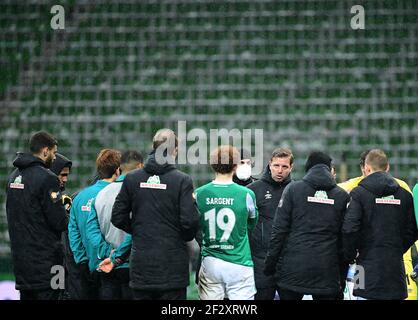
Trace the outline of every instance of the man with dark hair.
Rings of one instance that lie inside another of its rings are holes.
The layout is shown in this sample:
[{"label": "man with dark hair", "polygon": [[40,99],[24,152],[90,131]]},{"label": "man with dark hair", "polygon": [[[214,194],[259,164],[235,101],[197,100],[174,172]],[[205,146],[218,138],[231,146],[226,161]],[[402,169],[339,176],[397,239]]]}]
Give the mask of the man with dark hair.
[{"label": "man with dark hair", "polygon": [[153,150],[150,154],[143,169],[133,171],[126,175],[119,194],[113,207],[111,223],[115,226],[132,235],[132,247],[130,259],[130,286],[133,291],[134,299],[141,300],[181,300],[186,299],[187,289],[189,282],[189,259],[186,242],[194,239],[197,231],[199,219],[193,198],[193,184],[190,177],[177,169],[173,164],[177,155],[177,138],[174,132],[168,129],[162,129],[157,132],[153,139]]},{"label": "man with dark hair", "polygon": [[[76,283],[79,276],[78,269],[75,264],[73,255],[70,248],[68,238],[68,225],[62,234],[62,244],[64,257],[65,275],[66,273],[65,282],[65,289],[61,298],[62,300],[70,299],[72,294],[75,290],[72,284]],[[50,170],[55,174],[56,174],[60,182],[60,186],[61,196],[63,203],[67,213],[67,217],[69,217],[70,211],[72,204],[72,198],[67,194],[65,194],[65,188],[68,181],[68,177],[71,171],[72,165],[72,161],[68,159],[68,158],[61,154],[57,153],[55,159],[52,163]]]},{"label": "man with dark hair", "polygon": [[65,190],[65,188],[72,166],[72,161],[70,160],[66,157],[61,154],[57,153],[56,156],[55,160],[53,161],[51,165],[50,170],[56,174],[59,179],[60,183],[60,186],[61,190]]},{"label": "man with dark hair", "polygon": [[92,223],[88,229],[88,220],[92,219],[94,223],[95,211],[94,202],[98,192],[116,180],[120,174],[120,169],[121,155],[119,151],[111,149],[102,149],[96,160],[96,166],[100,179],[95,184],[84,189],[74,199],[70,214],[70,221],[68,226],[69,240],[74,259],[79,268],[80,274],[80,279],[75,286],[79,289],[74,294],[73,299],[97,299],[99,296],[99,288],[98,275],[96,270],[101,260],[109,256],[113,247],[105,241],[101,235],[100,228],[96,220],[96,224]]},{"label": "man with dark hair", "polygon": [[[107,242],[111,244],[114,250],[109,258],[107,258],[100,264],[99,269],[105,272],[100,274],[101,284],[101,299],[107,300],[120,299],[127,300],[132,298],[132,294],[129,285],[129,272],[128,257],[130,252],[132,240],[131,235],[117,228],[111,224],[112,210],[115,200],[121,189],[126,174],[143,167],[143,158],[141,154],[136,151],[129,150],[122,153],[121,168],[123,174],[113,183],[104,188],[97,194],[94,207],[97,214],[97,219],[100,226],[101,234]],[[92,223],[96,224],[95,220],[89,219],[88,223]]]},{"label": "man with dark hair", "polygon": [[46,132],[38,132],[30,137],[30,147],[31,153],[19,153],[13,164],[16,168],[10,176],[7,185],[7,196],[6,207],[13,265],[16,279],[16,289],[20,291],[22,300],[53,300],[59,298],[60,290],[55,290],[51,287],[52,267],[63,263],[62,250],[60,244],[61,232],[65,230],[67,223],[67,218],[60,194],[60,184],[57,176],[47,169],[55,157],[57,150],[57,140]]},{"label": "man with dark hair", "polygon": [[284,189],[291,181],[291,174],[294,158],[291,150],[287,148],[278,148],[273,151],[269,162],[261,179],[250,184],[246,187],[254,191],[259,211],[259,219],[255,228],[250,234],[250,241],[252,257],[254,262],[255,283],[257,288],[256,300],[274,300],[276,289],[276,282],[273,276],[266,276],[263,272],[265,259],[269,245],[270,237],[274,218],[274,214],[282,195]]},{"label": "man with dark hair", "polygon": [[211,152],[210,165],[215,172],[215,180],[201,187],[196,190],[196,199],[200,213],[202,236],[201,252],[202,260],[199,275],[199,295],[201,300],[221,300],[225,298],[232,300],[253,300],[256,291],[253,266],[248,236],[248,229],[252,230],[257,222],[258,216],[255,195],[251,190],[233,182],[232,177],[240,159],[238,151],[230,145],[222,145]]},{"label": "man with dark hair", "polygon": [[382,149],[373,149],[366,155],[364,170],[365,177],[358,186],[351,191],[351,199],[343,225],[343,240],[345,257],[347,261],[355,261],[357,265],[362,266],[365,274],[364,285],[354,289],[353,294],[360,299],[405,299],[407,295],[407,287],[404,266],[402,262],[402,257],[418,238],[417,229],[414,212],[412,195],[400,186],[388,172],[389,168],[388,158]]},{"label": "man with dark hair", "polygon": [[343,270],[344,266],[341,247],[341,227],[349,197],[345,191],[337,186],[331,172],[331,158],[323,152],[315,151],[308,156],[305,167],[306,174],[302,180],[292,182],[286,186],[276,211],[270,242],[270,246],[266,258],[264,271],[267,276],[275,274],[280,298],[282,300],[301,300],[305,294],[312,295],[314,299],[338,299],[342,294],[341,277],[348,270]]}]

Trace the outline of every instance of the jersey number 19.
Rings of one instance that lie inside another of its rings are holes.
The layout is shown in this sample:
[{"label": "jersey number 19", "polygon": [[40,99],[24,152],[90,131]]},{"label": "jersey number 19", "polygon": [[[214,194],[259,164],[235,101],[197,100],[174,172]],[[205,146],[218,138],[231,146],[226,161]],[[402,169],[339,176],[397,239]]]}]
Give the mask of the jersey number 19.
[{"label": "jersey number 19", "polygon": [[[216,227],[223,231],[223,233],[220,239],[220,242],[227,242],[235,225],[236,219],[235,215],[232,209],[227,208],[223,208],[219,210],[216,216],[216,209],[214,208],[204,213],[204,219],[209,221],[209,239],[215,242],[216,238]],[[225,217],[227,217],[227,222],[225,222]]]}]

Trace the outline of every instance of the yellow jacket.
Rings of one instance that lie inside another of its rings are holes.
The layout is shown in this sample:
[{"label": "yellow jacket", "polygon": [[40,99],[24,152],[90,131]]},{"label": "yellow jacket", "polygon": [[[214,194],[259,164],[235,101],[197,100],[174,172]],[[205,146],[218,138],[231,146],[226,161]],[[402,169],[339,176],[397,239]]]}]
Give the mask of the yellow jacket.
[{"label": "yellow jacket", "polygon": [[[408,296],[407,300],[417,300],[417,285],[410,277],[411,272],[412,274],[413,269],[411,252],[410,248],[404,255],[403,259],[405,266],[406,280],[408,288]],[[358,186],[361,181],[365,176],[358,176],[360,177],[353,178],[345,182],[337,184],[347,192],[351,192],[351,190]],[[395,179],[400,186],[412,194],[411,190],[408,185],[402,180],[395,178]],[[415,244],[417,246],[418,244],[418,240]]]}]

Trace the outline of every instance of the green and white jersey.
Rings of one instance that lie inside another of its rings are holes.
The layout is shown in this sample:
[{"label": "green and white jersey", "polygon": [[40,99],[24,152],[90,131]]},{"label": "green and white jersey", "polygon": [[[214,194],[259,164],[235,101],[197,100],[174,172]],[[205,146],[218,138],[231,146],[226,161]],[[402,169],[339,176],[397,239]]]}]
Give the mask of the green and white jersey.
[{"label": "green and white jersey", "polygon": [[209,256],[221,259],[229,262],[246,266],[253,266],[248,236],[248,229],[252,230],[256,225],[258,217],[258,213],[255,194],[252,190],[234,183],[226,184],[220,184],[212,182],[201,187],[196,190],[196,199],[200,214],[200,219],[203,239],[201,253],[202,257]]}]

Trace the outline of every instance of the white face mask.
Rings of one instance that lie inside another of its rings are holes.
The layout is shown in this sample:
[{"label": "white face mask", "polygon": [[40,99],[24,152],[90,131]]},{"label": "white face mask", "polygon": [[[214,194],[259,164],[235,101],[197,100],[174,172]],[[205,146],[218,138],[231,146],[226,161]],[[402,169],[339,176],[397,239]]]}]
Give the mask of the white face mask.
[{"label": "white face mask", "polygon": [[237,178],[243,181],[244,181],[250,178],[251,176],[251,169],[252,171],[251,165],[245,164],[243,164],[237,167],[236,174]]}]

